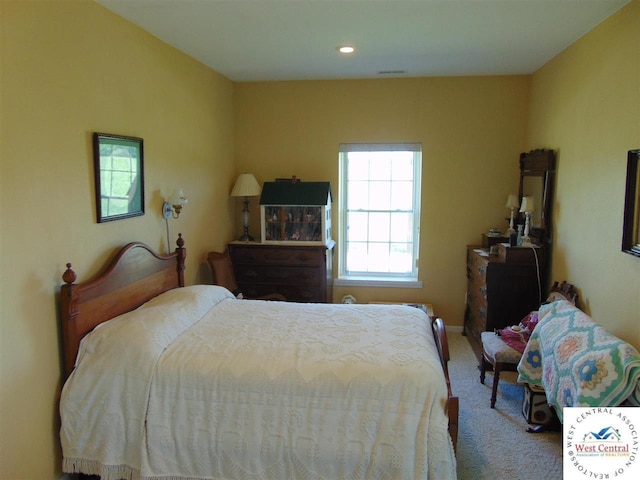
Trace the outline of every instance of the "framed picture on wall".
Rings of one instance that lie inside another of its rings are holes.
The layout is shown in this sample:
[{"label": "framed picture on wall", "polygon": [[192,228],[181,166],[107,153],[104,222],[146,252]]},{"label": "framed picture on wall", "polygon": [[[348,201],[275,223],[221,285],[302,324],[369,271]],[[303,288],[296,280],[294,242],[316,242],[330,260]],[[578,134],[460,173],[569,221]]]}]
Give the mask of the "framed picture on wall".
[{"label": "framed picture on wall", "polygon": [[630,150],[628,154],[626,184],[625,202],[623,232],[622,249],[625,252],[640,257],[640,170],[639,166],[640,160],[640,149],[636,150]]},{"label": "framed picture on wall", "polygon": [[93,138],[96,205],[97,221],[99,223],[137,216],[144,215],[144,184],[143,139],[141,138],[95,132]]}]

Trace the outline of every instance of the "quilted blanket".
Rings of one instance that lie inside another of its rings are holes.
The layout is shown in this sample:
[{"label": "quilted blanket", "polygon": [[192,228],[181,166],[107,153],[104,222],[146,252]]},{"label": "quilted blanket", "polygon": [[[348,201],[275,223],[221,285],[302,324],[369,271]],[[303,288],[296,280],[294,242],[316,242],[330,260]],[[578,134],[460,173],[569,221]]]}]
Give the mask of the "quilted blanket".
[{"label": "quilted blanket", "polygon": [[103,480],[146,480],[373,479],[442,480],[456,478],[456,464],[444,409],[448,392],[427,316],[418,309],[400,306],[308,304],[238,300],[219,286],[194,286],[168,291],[137,310],[102,324],[83,340],[74,372],[64,386],[61,400],[63,471],[100,475]]},{"label": "quilted blanket", "polygon": [[634,347],[611,334],[570,302],[562,300],[541,306],[539,312],[539,322],[532,334],[518,366],[518,381],[543,386],[549,403],[553,406],[562,421],[562,407],[580,407],[617,406],[626,400],[633,405],[640,406],[640,355]]}]

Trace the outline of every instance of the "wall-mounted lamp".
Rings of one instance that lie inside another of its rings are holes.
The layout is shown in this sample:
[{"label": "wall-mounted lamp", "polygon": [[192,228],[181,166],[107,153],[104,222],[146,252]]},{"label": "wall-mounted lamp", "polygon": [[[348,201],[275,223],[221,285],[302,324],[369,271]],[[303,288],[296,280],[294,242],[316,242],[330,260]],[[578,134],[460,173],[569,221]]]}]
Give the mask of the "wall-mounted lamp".
[{"label": "wall-mounted lamp", "polygon": [[249,196],[258,196],[261,192],[261,188],[254,176],[248,172],[240,175],[236,181],[231,193],[231,196],[240,196],[244,197],[243,219],[244,229],[244,233],[239,240],[244,241],[253,241],[253,237],[249,236],[249,210],[248,206],[249,202]]},{"label": "wall-mounted lamp", "polygon": [[514,228],[514,218],[515,210],[519,208],[519,202],[517,194],[510,194],[505,207],[510,209],[510,218],[509,227],[506,234],[507,238],[511,234],[517,232]]},{"label": "wall-mounted lamp", "polygon": [[530,196],[523,197],[521,206],[519,212],[525,214],[525,226],[523,239],[522,246],[528,247],[532,246],[531,240],[529,236],[531,219],[532,214],[535,210],[534,197]]},{"label": "wall-mounted lamp", "polygon": [[177,219],[181,213],[182,207],[188,203],[188,199],[185,195],[183,189],[179,188],[173,192],[171,196],[163,203],[162,211],[166,224],[167,246],[167,254],[171,253],[170,249],[170,245],[169,224],[168,219],[173,216],[173,218]]},{"label": "wall-mounted lamp", "polygon": [[181,212],[182,207],[188,203],[188,199],[185,195],[182,188],[177,189],[163,205],[163,215],[166,220],[172,216],[177,219]]}]

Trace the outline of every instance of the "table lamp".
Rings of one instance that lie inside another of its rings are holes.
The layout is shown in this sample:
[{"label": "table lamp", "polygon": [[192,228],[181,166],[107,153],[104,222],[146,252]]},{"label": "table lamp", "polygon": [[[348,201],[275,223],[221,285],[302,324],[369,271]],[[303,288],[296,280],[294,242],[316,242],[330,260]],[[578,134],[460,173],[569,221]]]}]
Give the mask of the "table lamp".
[{"label": "table lamp", "polygon": [[239,240],[244,241],[253,241],[253,237],[249,236],[249,209],[248,205],[250,196],[256,196],[260,194],[261,188],[253,174],[247,173],[243,173],[237,179],[231,193],[231,196],[240,196],[244,197],[243,219],[244,229],[244,233]]}]

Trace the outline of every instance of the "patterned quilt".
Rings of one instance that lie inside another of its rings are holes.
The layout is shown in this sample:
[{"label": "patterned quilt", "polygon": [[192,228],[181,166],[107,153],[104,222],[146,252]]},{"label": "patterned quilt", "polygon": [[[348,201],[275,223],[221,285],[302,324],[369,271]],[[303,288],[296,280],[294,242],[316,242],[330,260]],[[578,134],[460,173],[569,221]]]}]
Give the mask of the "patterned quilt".
[{"label": "patterned quilt", "polygon": [[562,421],[562,406],[584,407],[617,406],[626,400],[634,406],[640,406],[640,355],[634,347],[614,336],[568,301],[556,301],[540,307],[538,325],[532,334],[518,366],[518,381],[543,386],[549,401]]}]

